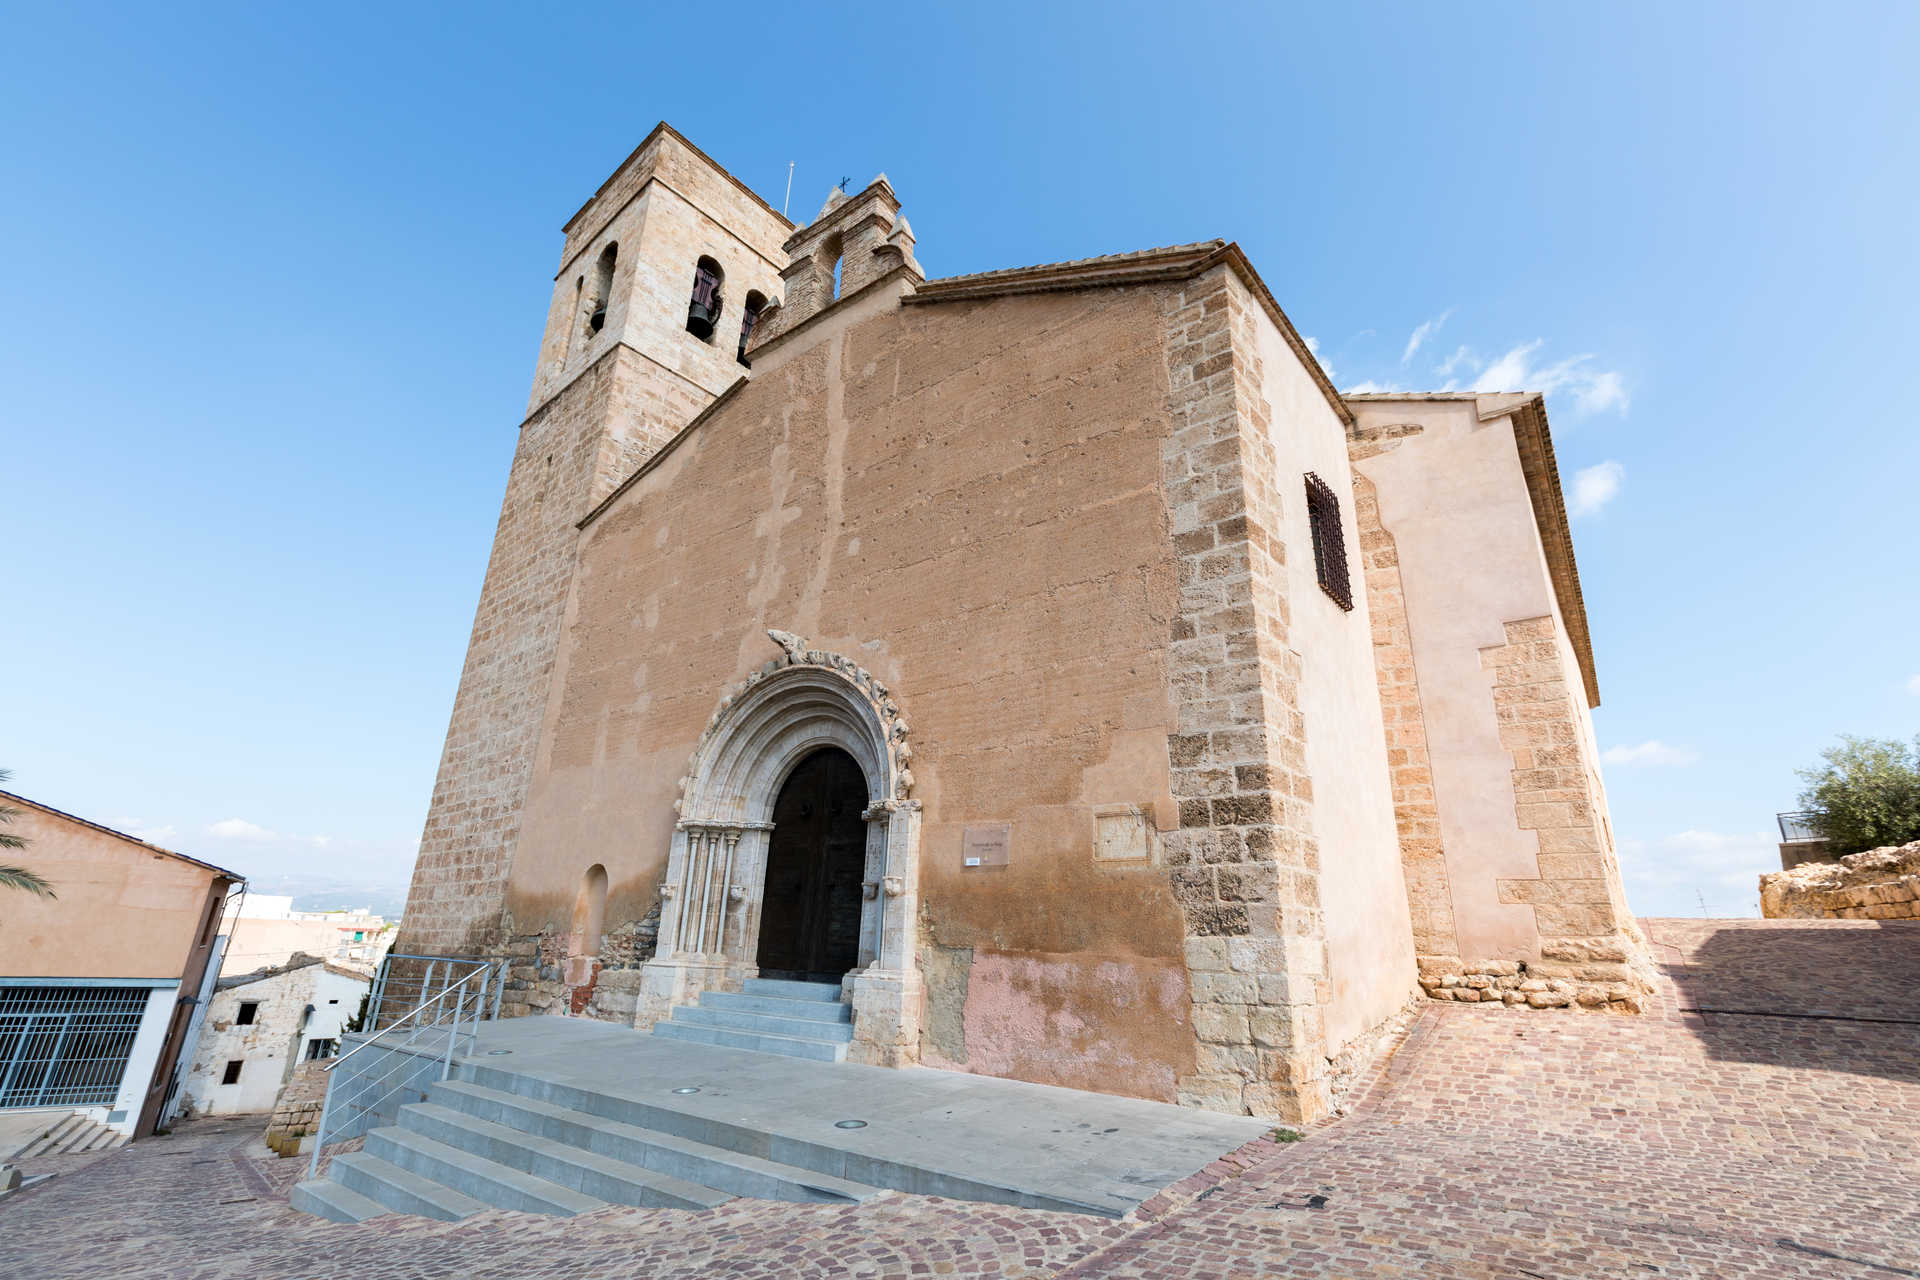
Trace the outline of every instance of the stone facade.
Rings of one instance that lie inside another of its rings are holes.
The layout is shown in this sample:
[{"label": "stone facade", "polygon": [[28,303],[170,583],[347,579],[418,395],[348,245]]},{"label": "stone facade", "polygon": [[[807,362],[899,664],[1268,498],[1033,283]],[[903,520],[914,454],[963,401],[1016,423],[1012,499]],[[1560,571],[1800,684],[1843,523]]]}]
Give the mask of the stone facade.
[{"label": "stone facade", "polygon": [[[646,139],[569,223],[527,418],[522,424],[420,850],[398,950],[428,954],[495,955],[503,944],[502,913],[577,547],[577,522],[745,372],[735,356],[747,293],[777,296],[779,247],[792,225],[663,123]],[[723,264],[730,320],[706,342],[685,331],[691,271],[703,255]],[[614,264],[606,298],[593,297],[592,267],[612,249]]]},{"label": "stone facade", "polygon": [[[1448,874],[1441,833],[1397,550],[1392,536],[1381,527],[1376,489],[1364,476],[1356,476],[1354,486],[1356,515],[1377,670],[1396,825],[1405,874],[1415,949],[1422,956],[1442,955],[1456,948]],[[1365,457],[1379,451],[1379,445],[1357,433],[1353,456]]]},{"label": "stone facade", "polygon": [[[1520,397],[1369,397],[1349,438],[1394,806],[1422,988],[1433,999],[1638,1013],[1651,986],[1651,960],[1624,898],[1588,712],[1598,696],[1584,648],[1585,624],[1541,407]],[[1411,568],[1383,510],[1382,484],[1392,485],[1399,520],[1420,551]],[[1506,474],[1507,512],[1480,496]],[[1476,596],[1498,611],[1498,639]],[[1435,761],[1436,720],[1447,754]],[[1458,911],[1463,898],[1475,917],[1463,924]],[[1539,613],[1516,617],[1530,598]],[[1413,617],[1410,595],[1425,617]]]},{"label": "stone facade", "polygon": [[1841,857],[1834,863],[1807,863],[1759,877],[1762,913],[1765,918],[1903,920],[1920,918],[1920,841],[1900,846],[1890,846]]},{"label": "stone facade", "polygon": [[[1307,1122],[1328,1113],[1420,991],[1514,989],[1518,1004],[1578,1003],[1635,963],[1586,723],[1564,671],[1593,680],[1557,491],[1537,483],[1545,428],[1523,397],[1491,398],[1507,450],[1454,505],[1492,514],[1517,551],[1487,590],[1442,607],[1428,540],[1396,515],[1409,485],[1451,482],[1448,460],[1397,452],[1452,430],[1374,430],[1370,408],[1341,398],[1237,245],[1219,241],[930,281],[885,175],[795,229],[663,125],[568,224],[562,263],[406,917],[402,950],[506,957],[503,1013],[591,1016],[646,1026],[680,1004],[754,976],[774,803],[800,759],[830,747],[851,757],[868,791],[857,963],[843,980],[858,1062],[935,1065]],[[684,325],[694,264],[724,272],[719,319],[706,339]],[[1321,564],[1327,537],[1360,550],[1366,590],[1352,593]],[[1470,733],[1422,698],[1429,680],[1470,685]],[[1442,775],[1464,759],[1471,803],[1450,805]],[[768,300],[747,338],[746,290]]]},{"label": "stone facade", "polygon": [[1327,968],[1303,724],[1299,709],[1300,655],[1287,644],[1286,548],[1280,540],[1270,418],[1249,329],[1262,321],[1245,287],[1222,267],[1167,295],[1170,432],[1164,446],[1169,523],[1180,572],[1180,609],[1173,623],[1170,680],[1177,721],[1168,748],[1180,827],[1163,838],[1171,878],[1188,925],[1185,952],[1193,1001],[1196,1071],[1179,1082],[1182,1103],[1307,1121],[1325,1113],[1323,1005]]}]

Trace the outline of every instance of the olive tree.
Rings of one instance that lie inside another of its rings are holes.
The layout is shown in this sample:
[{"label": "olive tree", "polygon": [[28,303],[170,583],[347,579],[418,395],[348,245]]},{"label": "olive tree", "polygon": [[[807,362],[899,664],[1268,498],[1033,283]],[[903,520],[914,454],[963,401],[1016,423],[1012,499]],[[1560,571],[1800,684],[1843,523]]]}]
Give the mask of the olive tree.
[{"label": "olive tree", "polygon": [[1798,771],[1805,786],[1798,801],[1809,814],[1812,827],[1828,840],[1831,854],[1841,855],[1920,840],[1920,738],[1912,745],[1896,739],[1887,740],[1842,736],[1841,743],[1822,752],[1823,766]]}]

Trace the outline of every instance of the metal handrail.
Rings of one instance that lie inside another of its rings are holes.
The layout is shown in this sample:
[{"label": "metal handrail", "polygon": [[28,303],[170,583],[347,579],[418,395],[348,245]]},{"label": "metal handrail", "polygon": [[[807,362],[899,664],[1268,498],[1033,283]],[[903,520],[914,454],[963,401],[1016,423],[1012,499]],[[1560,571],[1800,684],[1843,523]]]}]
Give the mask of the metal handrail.
[{"label": "metal handrail", "polygon": [[[448,995],[458,991],[475,977],[482,977],[484,986],[484,976],[491,971],[489,967],[476,970],[448,987],[443,988],[439,994],[422,1003],[387,1027],[378,1031],[353,1049],[328,1061],[323,1070],[329,1073],[362,1050],[376,1043]],[[455,1028],[458,1024],[458,1009],[456,1008]]]},{"label": "metal handrail", "polygon": [[[334,1116],[336,1099],[331,1073],[354,1055],[381,1042],[390,1057],[402,1056],[397,1036],[390,1042],[389,1036],[412,1023],[411,1033],[416,1034],[428,1023],[415,1020],[437,1005],[442,1016],[451,1008],[452,1023],[435,1022],[430,1025],[447,1027],[447,1041],[440,1065],[440,1080],[450,1078],[455,1045],[460,1041],[462,1019],[470,1020],[469,1037],[475,1036],[478,1023],[489,1020],[488,986],[498,966],[488,961],[460,979],[446,983],[436,995],[426,998],[388,1027],[377,1030],[364,1041],[324,1065],[329,1081],[315,1133],[308,1178],[318,1177],[320,1156],[327,1140],[330,1118]],[[343,1089],[354,1091],[354,1097],[338,1099],[343,1108],[353,1102],[363,1112],[378,1114],[378,1107],[402,1086],[391,1082],[391,1074],[379,1076],[364,1073],[357,1079],[344,1081]],[[370,1085],[386,1085],[386,1091],[375,1098],[371,1106],[358,1102]],[[497,1017],[498,989],[503,982],[495,984],[492,1014]],[[466,1004],[471,996],[474,1002],[470,1014]],[[470,985],[476,977],[481,979],[477,988]],[[383,1071],[378,1064],[371,1071]]]}]

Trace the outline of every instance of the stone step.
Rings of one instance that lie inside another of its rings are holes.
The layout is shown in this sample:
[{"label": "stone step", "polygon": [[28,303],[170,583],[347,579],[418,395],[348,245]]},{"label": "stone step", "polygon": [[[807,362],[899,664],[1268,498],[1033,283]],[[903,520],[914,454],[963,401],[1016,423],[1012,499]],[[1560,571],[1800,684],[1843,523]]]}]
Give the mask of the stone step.
[{"label": "stone step", "polygon": [[852,1023],[850,1005],[837,1001],[829,1003],[815,1000],[797,1000],[715,991],[702,992],[697,1006],[680,1006],[766,1014],[783,1018]]},{"label": "stone step", "polygon": [[412,1171],[371,1155],[363,1151],[335,1155],[328,1165],[328,1178],[392,1210],[447,1221],[457,1221],[486,1210],[487,1204]]},{"label": "stone step", "polygon": [[290,1192],[290,1207],[334,1222],[355,1223],[390,1212],[389,1207],[338,1182],[328,1179],[315,1179],[297,1183]]},{"label": "stone step", "polygon": [[879,1193],[879,1188],[769,1160],[474,1083],[455,1080],[436,1084],[431,1100],[461,1112],[692,1182],[741,1196],[781,1201],[845,1203],[861,1201]]},{"label": "stone step", "polygon": [[93,1121],[80,1113],[72,1113],[50,1122],[48,1128],[15,1153],[15,1159],[71,1154],[116,1148],[127,1141],[127,1135]]},{"label": "stone step", "polygon": [[[606,1119],[768,1161],[781,1166],[830,1176],[869,1187],[1050,1210],[1118,1216],[1110,1207],[1021,1190],[938,1168],[941,1152],[928,1150],[901,1151],[897,1158],[857,1152],[824,1140],[814,1140],[776,1132],[763,1123],[727,1120],[514,1071],[470,1059],[461,1065],[462,1083],[472,1083],[597,1118]],[[655,1024],[655,1035],[674,1023]]]},{"label": "stone step", "polygon": [[567,1217],[605,1207],[605,1201],[439,1141],[408,1129],[391,1127],[372,1130],[366,1137],[364,1152],[497,1208]]},{"label": "stone step", "polygon": [[734,1198],[727,1192],[572,1145],[564,1141],[509,1126],[435,1102],[404,1105],[399,1112],[400,1126],[446,1145],[606,1202],[632,1206],[695,1209],[710,1208]]},{"label": "stone step", "polygon": [[797,1000],[828,1002],[840,1002],[842,993],[842,984],[753,978],[743,982],[743,993],[748,995]]},{"label": "stone step", "polygon": [[847,1044],[707,1026],[681,1021],[667,1021],[654,1024],[652,1034],[665,1038],[820,1061],[843,1061],[847,1051]]},{"label": "stone step", "polygon": [[854,1028],[850,1022],[778,1017],[766,1013],[699,1006],[678,1006],[672,1012],[672,1021],[757,1032],[762,1034],[819,1040],[830,1043],[848,1043],[852,1041]]}]

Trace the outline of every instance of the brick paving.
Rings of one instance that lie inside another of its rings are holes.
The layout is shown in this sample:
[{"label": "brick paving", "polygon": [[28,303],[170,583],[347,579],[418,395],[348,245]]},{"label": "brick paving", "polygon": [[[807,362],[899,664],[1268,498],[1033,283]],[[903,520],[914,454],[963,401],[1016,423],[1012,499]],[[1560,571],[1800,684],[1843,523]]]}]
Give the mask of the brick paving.
[{"label": "brick paving", "polygon": [[[272,1160],[259,1144],[260,1120],[203,1121],[134,1145],[0,1205],[0,1275],[47,1277],[329,1278],[364,1275],[491,1277],[1117,1277],[1157,1280],[1309,1276],[1568,1280],[1574,1277],[1920,1277],[1920,923],[1645,921],[1667,977],[1641,1017],[1431,1004],[1394,1055],[1358,1087],[1354,1110],[1293,1144],[1254,1143],[1116,1221],[896,1195],[849,1208],[739,1201],[705,1212],[615,1209],[568,1220],[495,1211],[454,1225],[394,1216],[353,1228],[293,1213],[283,1197],[305,1162]],[[1813,1011],[1850,1017],[1761,1017]],[[1687,1012],[1702,1007],[1752,1010],[1737,1014]]]}]

